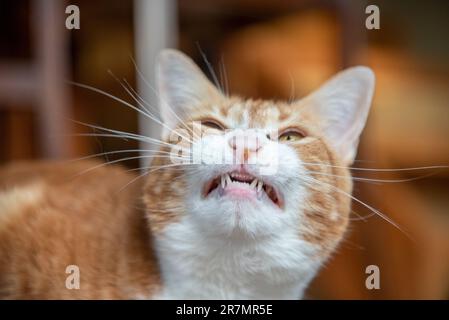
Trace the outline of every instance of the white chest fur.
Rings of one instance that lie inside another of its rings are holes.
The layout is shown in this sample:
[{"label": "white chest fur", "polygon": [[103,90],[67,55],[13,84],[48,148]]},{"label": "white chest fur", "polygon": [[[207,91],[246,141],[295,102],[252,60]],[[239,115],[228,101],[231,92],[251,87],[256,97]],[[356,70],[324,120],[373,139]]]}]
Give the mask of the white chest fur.
[{"label": "white chest fur", "polygon": [[315,249],[309,244],[301,240],[297,234],[287,230],[281,234],[269,236],[262,239],[250,239],[242,237],[205,236],[190,222],[188,217],[184,217],[180,222],[172,224],[156,240],[157,249],[161,265],[164,287],[160,298],[167,299],[297,299],[301,298],[305,289],[319,267],[320,262],[313,258]]}]

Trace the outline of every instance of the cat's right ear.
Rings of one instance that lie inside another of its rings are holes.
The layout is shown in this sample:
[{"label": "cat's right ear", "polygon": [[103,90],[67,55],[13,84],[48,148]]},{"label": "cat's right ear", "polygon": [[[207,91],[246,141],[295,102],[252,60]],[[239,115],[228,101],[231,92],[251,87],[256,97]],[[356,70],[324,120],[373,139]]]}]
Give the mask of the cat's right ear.
[{"label": "cat's right ear", "polygon": [[184,119],[192,109],[203,103],[212,103],[223,97],[221,94],[211,82],[206,77],[195,63],[188,57],[179,51],[172,49],[164,49],[159,55],[157,60],[156,71],[159,99],[159,105],[161,117],[165,125],[162,136],[167,137],[168,133],[178,125],[180,121]]}]

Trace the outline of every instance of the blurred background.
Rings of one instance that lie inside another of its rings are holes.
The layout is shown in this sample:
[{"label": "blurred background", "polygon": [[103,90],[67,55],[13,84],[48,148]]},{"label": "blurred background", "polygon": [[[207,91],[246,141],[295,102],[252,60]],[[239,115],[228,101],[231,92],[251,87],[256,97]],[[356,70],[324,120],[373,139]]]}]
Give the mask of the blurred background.
[{"label": "blurred background", "polygon": [[[358,64],[370,66],[378,77],[374,102],[355,166],[370,168],[402,168],[449,164],[449,1],[412,2],[403,0],[384,1],[230,0],[140,0],[130,1],[108,0],[28,0],[1,0],[0,5],[0,164],[31,159],[70,159],[103,152],[140,148],[136,141],[74,135],[97,132],[66,119],[71,119],[118,130],[157,136],[159,128],[127,107],[97,92],[67,84],[68,80],[96,87],[129,102],[133,101],[117,80],[126,81],[151,103],[155,104],[153,65],[156,54],[162,47],[176,47],[191,56],[210,78],[203,52],[230,93],[250,97],[284,99],[301,98],[342,68]],[[354,172],[355,176],[380,179],[405,179],[431,175],[411,182],[389,183],[355,182],[355,196],[383,212],[400,225],[405,233],[356,204],[348,235],[330,261],[325,265],[307,293],[309,299],[449,299],[449,170],[394,172]],[[373,264],[380,267],[380,290],[368,290],[365,285],[366,267]],[[365,7],[374,3],[380,10],[380,30],[367,30]],[[80,30],[66,30],[66,5],[77,5],[80,10]],[[136,158],[121,163],[131,168],[140,166]],[[125,154],[103,156],[106,161],[120,159]]]}]

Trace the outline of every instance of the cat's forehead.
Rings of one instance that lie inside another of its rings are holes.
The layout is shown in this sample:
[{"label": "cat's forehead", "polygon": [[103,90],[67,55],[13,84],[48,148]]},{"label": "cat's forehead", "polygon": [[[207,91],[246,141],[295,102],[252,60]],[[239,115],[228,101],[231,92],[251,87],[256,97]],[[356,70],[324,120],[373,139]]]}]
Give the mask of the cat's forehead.
[{"label": "cat's forehead", "polygon": [[292,112],[292,106],[286,103],[267,100],[259,100],[247,99],[249,100],[232,99],[216,107],[214,111],[219,113],[220,119],[227,122],[232,127],[245,129],[246,128],[276,128],[281,124],[291,118]]}]

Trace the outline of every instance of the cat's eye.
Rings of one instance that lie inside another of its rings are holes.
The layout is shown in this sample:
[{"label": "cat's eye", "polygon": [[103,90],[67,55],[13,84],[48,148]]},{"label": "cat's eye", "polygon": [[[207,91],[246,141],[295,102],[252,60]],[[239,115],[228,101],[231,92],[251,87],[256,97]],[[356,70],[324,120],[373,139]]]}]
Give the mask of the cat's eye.
[{"label": "cat's eye", "polygon": [[297,129],[288,129],[284,131],[279,135],[278,140],[281,142],[292,142],[297,141],[305,137],[305,134],[301,131]]},{"label": "cat's eye", "polygon": [[224,130],[225,128],[221,123],[215,120],[209,119],[205,120],[202,120],[201,123],[202,126],[206,126],[206,127],[218,130]]}]

